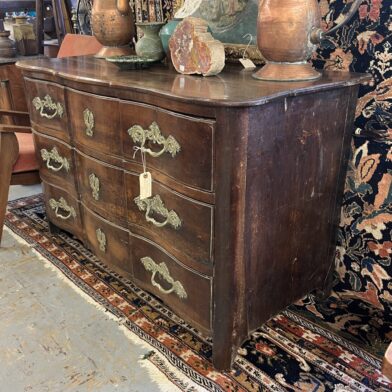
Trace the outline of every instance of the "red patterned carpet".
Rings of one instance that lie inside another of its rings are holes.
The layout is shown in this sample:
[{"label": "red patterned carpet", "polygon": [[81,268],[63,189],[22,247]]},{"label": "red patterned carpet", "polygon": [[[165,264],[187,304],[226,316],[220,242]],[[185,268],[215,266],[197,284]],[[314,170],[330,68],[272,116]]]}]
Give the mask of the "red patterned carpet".
[{"label": "red patterned carpet", "polygon": [[[380,329],[376,329],[378,314],[354,306],[353,301],[346,302],[337,295],[320,304],[309,298],[281,313],[259,328],[240,349],[232,371],[227,373],[219,373],[213,369],[209,360],[211,356],[211,343],[151,296],[109,270],[101,263],[80,243],[64,232],[53,238],[49,233],[42,198],[38,196],[11,202],[6,223],[11,230],[30,244],[37,252],[48,260],[76,285],[118,318],[126,327],[151,345],[151,352],[148,359],[178,387],[185,391],[330,391],[340,392],[351,391],[391,391],[392,383],[380,374],[381,361],[380,356],[387,344],[387,336],[390,331],[390,325],[384,321]],[[361,339],[357,332],[364,328],[365,339]],[[193,381],[198,387],[190,387],[186,379]],[[356,313],[349,313],[351,307]],[[170,366],[174,366],[176,371],[172,371]],[[351,324],[355,330],[350,331]]]}]

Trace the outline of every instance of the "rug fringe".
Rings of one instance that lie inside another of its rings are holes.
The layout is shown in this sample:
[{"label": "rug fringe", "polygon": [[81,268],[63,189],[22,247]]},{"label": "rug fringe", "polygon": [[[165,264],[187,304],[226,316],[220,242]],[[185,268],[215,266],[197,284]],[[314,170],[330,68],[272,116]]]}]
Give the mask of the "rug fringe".
[{"label": "rug fringe", "polygon": [[[193,383],[189,380],[179,376],[178,371],[175,370],[176,376],[181,383],[186,386],[183,390],[173,385],[171,381],[171,387],[168,386],[168,376],[161,372],[157,373],[157,369],[156,365],[147,358],[141,358],[139,361],[139,365],[147,371],[151,378],[153,382],[160,386],[162,392],[172,392],[176,391],[195,392],[201,392],[208,391],[203,388]],[[159,354],[154,351],[154,356],[159,356],[161,360],[163,358]],[[166,361],[165,366],[170,367]],[[167,385],[163,386],[164,382]],[[192,386],[189,385],[192,384]]]},{"label": "rug fringe", "polygon": [[[43,256],[30,244],[9,228],[5,226],[4,231],[14,239],[18,244],[29,247],[36,258],[42,262],[45,267],[56,273],[57,277],[64,282],[82,297],[87,302],[92,305],[98,310],[105,314],[106,317],[116,323],[118,329],[123,332],[127,339],[146,350],[147,352],[151,352],[152,346],[149,345],[127,328],[124,324],[127,319],[125,318],[120,318],[111,313],[102,305],[97,302],[70,280],[55,266],[47,259]],[[183,391],[177,387],[154,365],[150,361],[143,359],[138,360],[140,366],[146,369],[151,378],[151,381],[157,384],[160,392],[170,392]],[[169,365],[165,358],[155,350],[154,355],[158,356],[161,361],[168,367]],[[184,380],[181,374],[174,368],[170,370],[180,379]],[[187,379],[185,383],[189,383],[190,379]],[[200,390],[192,389],[196,391]]]}]

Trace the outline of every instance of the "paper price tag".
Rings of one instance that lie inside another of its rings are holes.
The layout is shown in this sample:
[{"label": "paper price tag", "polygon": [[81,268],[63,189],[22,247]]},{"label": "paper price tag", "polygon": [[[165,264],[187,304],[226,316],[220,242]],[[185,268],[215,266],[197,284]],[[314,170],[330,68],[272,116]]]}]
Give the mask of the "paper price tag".
[{"label": "paper price tag", "polygon": [[256,66],[253,62],[252,60],[248,59],[241,59],[239,60],[241,64],[242,64],[245,69],[252,69],[256,68]]},{"label": "paper price tag", "polygon": [[150,172],[146,172],[141,174],[140,174],[139,178],[140,188],[140,200],[143,200],[152,196],[152,177]]}]

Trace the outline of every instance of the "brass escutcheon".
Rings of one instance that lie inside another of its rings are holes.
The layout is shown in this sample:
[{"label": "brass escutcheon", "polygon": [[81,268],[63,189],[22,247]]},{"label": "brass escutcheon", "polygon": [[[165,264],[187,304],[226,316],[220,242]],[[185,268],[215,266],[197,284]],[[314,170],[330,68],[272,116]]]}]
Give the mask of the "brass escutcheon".
[{"label": "brass escutcheon", "polygon": [[92,197],[97,201],[99,201],[100,197],[100,181],[98,177],[93,173],[89,175],[89,181],[90,187],[92,191]]},{"label": "brass escutcheon", "polygon": [[87,136],[92,137],[93,137],[94,133],[94,131],[95,121],[93,112],[87,108],[86,108],[83,113],[84,122],[86,127],[85,132]]},{"label": "brass escutcheon", "polygon": [[106,253],[106,251],[107,241],[106,236],[103,231],[100,228],[96,230],[96,237],[99,245],[99,249],[103,252]]}]

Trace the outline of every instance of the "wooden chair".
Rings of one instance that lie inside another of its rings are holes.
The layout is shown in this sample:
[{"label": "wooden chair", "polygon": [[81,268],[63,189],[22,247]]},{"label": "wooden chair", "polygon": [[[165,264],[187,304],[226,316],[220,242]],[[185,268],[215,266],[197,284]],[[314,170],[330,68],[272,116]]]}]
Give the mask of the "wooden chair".
[{"label": "wooden chair", "polygon": [[58,53],[57,58],[60,58],[76,56],[82,56],[93,55],[97,53],[102,49],[102,45],[98,42],[94,36],[83,35],[71,34],[66,34],[61,45]]},{"label": "wooden chair", "polygon": [[[30,185],[40,182],[38,170],[39,165],[36,158],[31,129],[27,124],[29,124],[29,116],[27,112],[15,110],[12,104],[12,93],[9,83],[2,83],[0,93],[0,202],[0,245],[1,241],[10,185]],[[102,47],[94,37],[69,34],[65,37],[60,49],[58,57],[67,57],[74,56],[89,55],[97,53]]]},{"label": "wooden chair", "polygon": [[10,185],[30,185],[40,183],[38,168],[38,163],[35,156],[34,145],[29,124],[29,115],[27,111],[16,110],[22,108],[26,110],[26,104],[23,91],[18,91],[22,84],[20,74],[13,64],[7,66],[6,73],[8,79],[3,79],[0,83],[0,193],[0,244],[2,236],[4,219],[7,205],[9,188]]},{"label": "wooden chair", "polygon": [[391,342],[386,352],[384,357],[382,371],[383,375],[384,375],[392,381],[392,344]]}]

